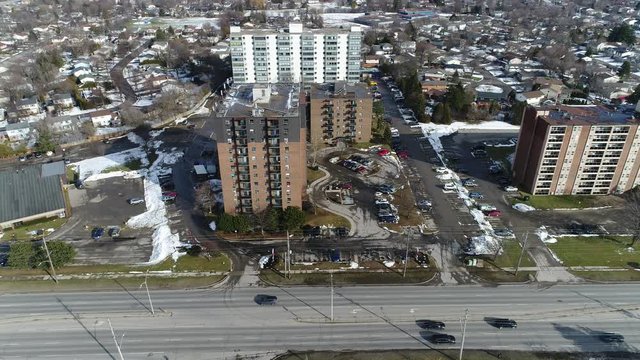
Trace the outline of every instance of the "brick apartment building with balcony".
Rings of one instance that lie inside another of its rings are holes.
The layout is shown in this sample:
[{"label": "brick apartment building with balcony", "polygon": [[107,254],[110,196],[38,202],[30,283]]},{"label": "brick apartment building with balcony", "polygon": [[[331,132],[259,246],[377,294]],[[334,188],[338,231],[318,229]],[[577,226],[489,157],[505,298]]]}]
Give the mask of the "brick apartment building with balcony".
[{"label": "brick apartment building with balcony", "polygon": [[536,195],[599,195],[624,192],[640,184],[640,161],[638,155],[640,148],[640,132],[638,128],[640,120],[634,118],[632,114],[616,112],[602,106],[555,106],[543,108],[527,108],[523,118],[513,168],[514,181],[526,191]]},{"label": "brick apartment building with balcony", "polygon": [[256,213],[269,207],[284,208],[291,206],[301,207],[306,184],[306,101],[298,85],[288,85],[244,84],[233,86],[224,101],[218,107],[214,116],[214,137],[217,143],[218,156],[225,212],[232,214],[249,213]]},{"label": "brick apartment building with balcony", "polygon": [[371,137],[372,118],[373,114],[372,110],[373,102],[371,95],[365,85],[360,83],[354,84],[348,84],[344,82],[337,82],[332,84],[312,85],[309,91],[310,142],[315,146],[319,144],[334,144],[338,141],[351,142],[357,143],[370,141]]}]

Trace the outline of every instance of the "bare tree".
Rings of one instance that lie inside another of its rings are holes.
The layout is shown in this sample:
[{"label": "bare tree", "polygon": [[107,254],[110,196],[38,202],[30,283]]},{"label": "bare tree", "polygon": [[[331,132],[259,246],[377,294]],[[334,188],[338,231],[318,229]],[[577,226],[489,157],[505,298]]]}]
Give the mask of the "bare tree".
[{"label": "bare tree", "polygon": [[215,197],[210,185],[209,181],[206,181],[197,185],[195,189],[195,196],[196,204],[203,210],[208,210],[208,213],[212,213],[213,208],[215,205]]},{"label": "bare tree", "polygon": [[144,124],[145,120],[145,115],[138,109],[128,104],[123,104],[119,112],[123,124],[126,125],[136,127]]},{"label": "bare tree", "polygon": [[625,196],[627,212],[626,213],[631,223],[632,237],[631,242],[627,245],[632,248],[640,238],[640,189],[636,189],[629,191]]}]

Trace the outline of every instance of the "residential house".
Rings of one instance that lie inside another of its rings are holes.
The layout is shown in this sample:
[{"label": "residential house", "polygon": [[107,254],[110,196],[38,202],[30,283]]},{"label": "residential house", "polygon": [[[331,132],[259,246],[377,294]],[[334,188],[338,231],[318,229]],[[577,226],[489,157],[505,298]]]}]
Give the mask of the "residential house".
[{"label": "residential house", "polygon": [[380,57],[375,55],[366,55],[364,58],[364,62],[363,67],[368,68],[370,68],[378,66],[380,63]]},{"label": "residential house", "polygon": [[19,116],[26,116],[35,115],[40,112],[40,105],[38,100],[36,96],[19,100],[15,104]]},{"label": "residential house", "polygon": [[431,96],[436,96],[444,94],[447,90],[448,84],[446,81],[438,80],[427,80],[421,82],[422,92]]},{"label": "residential house", "polygon": [[525,102],[529,105],[537,106],[538,105],[545,99],[545,95],[542,91],[536,90],[538,91],[533,91],[521,93],[516,95],[516,100],[521,102]]},{"label": "residential house", "polygon": [[53,95],[52,100],[54,106],[57,111],[70,108],[74,106],[74,100],[71,94],[67,93],[63,93],[65,94],[57,94]]},{"label": "residential house", "polygon": [[6,136],[8,140],[12,142],[19,141],[23,141],[27,139],[31,131],[30,126],[28,122],[22,122],[18,123],[7,124],[6,128]]},{"label": "residential house", "polygon": [[110,126],[112,121],[113,117],[111,110],[105,109],[106,110],[101,110],[95,111],[90,113],[91,120],[95,128],[96,127],[106,127]]}]

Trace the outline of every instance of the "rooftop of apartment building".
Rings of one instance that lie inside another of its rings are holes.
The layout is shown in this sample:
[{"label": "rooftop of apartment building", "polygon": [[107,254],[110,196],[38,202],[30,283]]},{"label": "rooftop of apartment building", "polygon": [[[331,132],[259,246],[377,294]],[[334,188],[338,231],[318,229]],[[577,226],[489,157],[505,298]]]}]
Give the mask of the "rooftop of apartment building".
[{"label": "rooftop of apartment building", "polygon": [[299,116],[300,112],[300,88],[298,84],[236,84],[230,88],[226,97],[217,111],[217,117],[292,117]]},{"label": "rooftop of apartment building", "polygon": [[310,99],[350,98],[356,99],[361,98],[370,98],[370,94],[366,86],[360,83],[348,83],[340,80],[339,82],[323,84],[316,84],[311,86],[310,93]]},{"label": "rooftop of apartment building", "polygon": [[640,124],[640,119],[634,117],[633,113],[622,112],[613,110],[601,105],[576,106],[557,105],[550,107],[544,107],[537,109],[537,114],[543,119],[551,125],[596,125],[600,124],[621,125],[625,125]]},{"label": "rooftop of apartment building", "polygon": [[259,27],[250,27],[230,26],[230,34],[240,33],[244,35],[260,35],[276,33],[310,33],[333,34],[338,34],[348,32],[361,32],[362,28],[357,25],[353,25],[347,28],[319,28],[321,29],[304,28],[302,23],[289,23],[287,27],[275,27],[271,26]]}]

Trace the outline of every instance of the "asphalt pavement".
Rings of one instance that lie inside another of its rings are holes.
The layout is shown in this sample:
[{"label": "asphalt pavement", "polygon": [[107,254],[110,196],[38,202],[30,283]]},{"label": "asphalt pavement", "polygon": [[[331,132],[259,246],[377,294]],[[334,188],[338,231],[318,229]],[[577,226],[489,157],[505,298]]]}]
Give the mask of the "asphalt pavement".
[{"label": "asphalt pavement", "polygon": [[[108,323],[110,319],[125,359],[198,359],[231,358],[236,354],[261,353],[313,349],[333,350],[350,349],[421,349],[454,347],[459,345],[434,345],[427,340],[433,332],[416,326],[416,321],[428,319],[446,322],[445,332],[461,339],[460,318],[469,310],[465,347],[489,350],[511,349],[545,351],[636,351],[640,341],[638,286],[620,285],[569,285],[544,288],[533,286],[505,286],[494,288],[471,286],[443,287],[347,287],[335,289],[333,319],[331,324],[330,289],[325,287],[262,288],[246,287],[184,291],[151,291],[155,315],[151,315],[146,294],[137,288],[115,292],[42,294],[6,294],[0,297],[0,306],[3,316],[0,332],[0,358],[95,359],[120,359]],[[518,329],[498,329],[487,323],[490,317],[507,317],[518,321]],[[610,344],[600,341],[598,335],[604,332],[618,332],[626,338],[623,344]],[[279,304],[261,306],[253,302],[256,294],[277,295]]]}]

